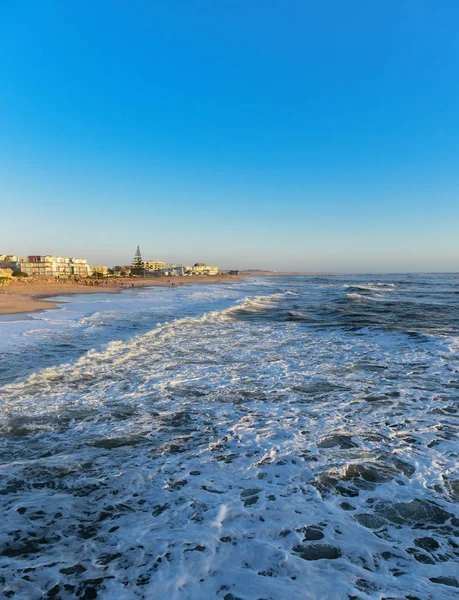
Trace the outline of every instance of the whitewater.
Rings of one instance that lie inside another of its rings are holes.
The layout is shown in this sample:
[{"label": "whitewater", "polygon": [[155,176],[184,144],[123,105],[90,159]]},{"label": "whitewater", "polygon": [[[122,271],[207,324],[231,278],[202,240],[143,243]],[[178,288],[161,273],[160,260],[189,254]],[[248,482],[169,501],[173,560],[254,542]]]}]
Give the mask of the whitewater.
[{"label": "whitewater", "polygon": [[415,599],[428,600],[459,598],[459,274],[428,275],[295,276],[248,279],[237,284],[195,285],[178,288],[141,288],[116,295],[98,294],[57,298],[60,308],[0,323],[0,584],[6,597],[25,599],[60,598],[203,600]]}]

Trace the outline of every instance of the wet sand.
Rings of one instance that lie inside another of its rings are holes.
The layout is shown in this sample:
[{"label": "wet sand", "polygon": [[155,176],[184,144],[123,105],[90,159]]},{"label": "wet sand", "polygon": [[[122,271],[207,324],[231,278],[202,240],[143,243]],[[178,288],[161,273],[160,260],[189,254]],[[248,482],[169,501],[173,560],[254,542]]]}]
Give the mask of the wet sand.
[{"label": "wet sand", "polygon": [[[220,276],[170,277],[160,277],[132,279],[128,278],[121,278],[106,280],[98,280],[99,285],[95,285],[95,280],[91,286],[88,280],[83,280],[79,283],[72,281],[57,281],[35,280],[14,281],[0,288],[0,315],[37,312],[57,307],[57,303],[43,299],[66,295],[96,293],[119,293],[123,290],[132,289],[137,287],[158,286],[178,286],[197,283],[220,283],[237,282],[240,278],[236,276],[218,275]],[[88,281],[88,286],[84,282]]]}]

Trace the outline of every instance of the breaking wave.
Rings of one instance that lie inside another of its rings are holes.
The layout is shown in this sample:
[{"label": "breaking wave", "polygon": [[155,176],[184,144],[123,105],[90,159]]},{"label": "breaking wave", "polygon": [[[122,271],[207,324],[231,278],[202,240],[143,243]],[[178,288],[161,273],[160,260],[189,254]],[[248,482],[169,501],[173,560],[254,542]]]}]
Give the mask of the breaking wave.
[{"label": "breaking wave", "polygon": [[[458,424],[459,356],[458,301],[453,294],[458,277],[412,278],[407,286],[398,279],[365,291],[365,301],[349,300],[350,288],[371,286],[360,278],[269,278],[240,284],[239,290],[191,288],[166,297],[159,312],[136,302],[158,306],[163,296],[152,295],[92,313],[51,329],[16,337],[8,347],[35,356],[36,370],[0,387],[2,461],[0,499],[3,518],[0,533],[2,579],[5,592],[16,598],[146,598],[246,600],[324,598],[452,598],[458,596],[459,520]],[[83,353],[83,340],[93,340],[93,322],[107,323],[98,329],[106,343]],[[60,364],[58,347],[68,335],[75,357]],[[158,320],[148,331],[134,328],[140,321],[146,326]],[[383,295],[383,301],[368,301],[366,294]],[[54,359],[39,361],[44,348]]]}]

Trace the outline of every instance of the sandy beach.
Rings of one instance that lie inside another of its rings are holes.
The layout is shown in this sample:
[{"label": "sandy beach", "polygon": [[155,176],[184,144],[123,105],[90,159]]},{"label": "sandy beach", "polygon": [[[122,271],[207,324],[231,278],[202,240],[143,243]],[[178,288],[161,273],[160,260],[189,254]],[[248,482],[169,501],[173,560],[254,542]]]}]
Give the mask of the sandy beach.
[{"label": "sandy beach", "polygon": [[239,276],[219,275],[220,276],[200,276],[190,277],[186,276],[141,278],[137,279],[127,278],[121,278],[105,280],[83,280],[79,282],[64,280],[17,280],[0,287],[0,314],[30,313],[55,308],[58,304],[44,299],[63,295],[97,293],[119,293],[124,290],[149,286],[175,286],[188,285],[196,283],[223,283],[239,281]]}]

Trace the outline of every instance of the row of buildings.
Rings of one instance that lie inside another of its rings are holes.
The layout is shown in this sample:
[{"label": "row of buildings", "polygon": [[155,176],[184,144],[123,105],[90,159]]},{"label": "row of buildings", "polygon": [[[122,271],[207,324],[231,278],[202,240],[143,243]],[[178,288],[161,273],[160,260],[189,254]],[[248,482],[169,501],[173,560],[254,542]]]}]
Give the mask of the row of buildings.
[{"label": "row of buildings", "polygon": [[71,276],[82,277],[88,277],[96,273],[103,275],[107,275],[109,271],[108,267],[104,265],[90,265],[86,259],[82,258],[71,258],[48,255],[32,255],[26,256],[4,255],[0,255],[0,268],[14,272],[18,271],[27,274],[28,276],[49,277],[67,277]]},{"label": "row of buildings", "polygon": [[[135,273],[140,274],[132,265],[126,266],[116,266],[113,270],[104,265],[91,265],[85,258],[71,258],[48,255],[32,255],[28,256],[0,255],[0,277],[9,277],[14,272],[21,272],[29,276],[40,277],[72,277],[83,278],[92,276],[96,274],[103,276],[111,275],[128,276]],[[160,261],[151,260],[142,262],[141,275],[152,276],[186,276],[209,275],[218,275],[219,271],[218,267],[207,265],[203,263],[196,263],[192,266],[171,264]]]},{"label": "row of buildings", "polygon": [[[218,266],[210,266],[203,263],[196,263],[192,266],[186,265],[176,265],[160,261],[151,260],[149,261],[144,261],[143,264],[142,274],[149,276],[165,276],[169,277],[174,276],[186,276],[209,275],[218,275],[219,271]],[[117,275],[129,275],[134,267],[131,266],[115,266],[113,272]]]}]

